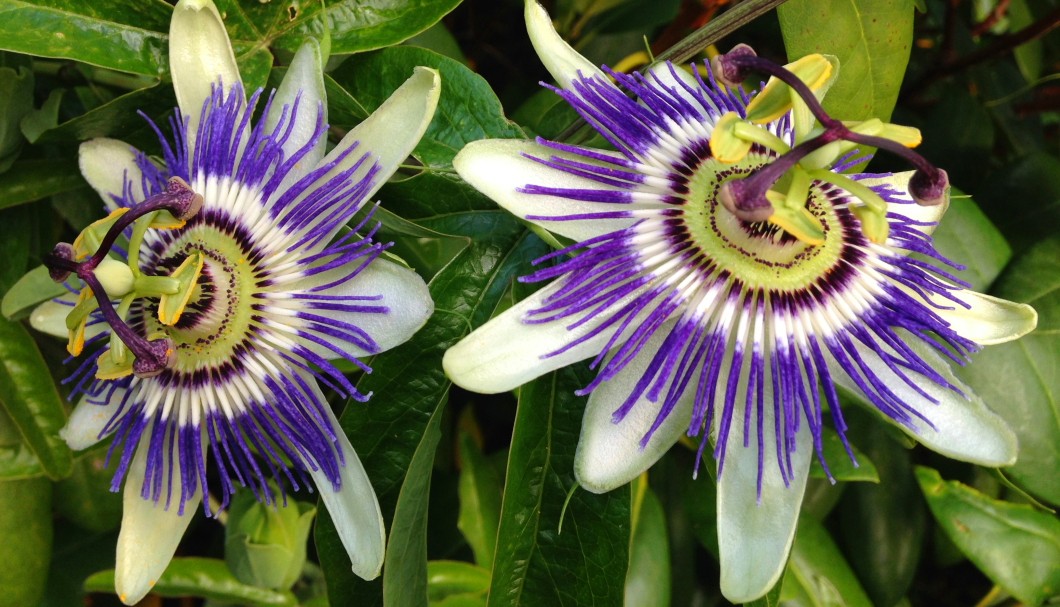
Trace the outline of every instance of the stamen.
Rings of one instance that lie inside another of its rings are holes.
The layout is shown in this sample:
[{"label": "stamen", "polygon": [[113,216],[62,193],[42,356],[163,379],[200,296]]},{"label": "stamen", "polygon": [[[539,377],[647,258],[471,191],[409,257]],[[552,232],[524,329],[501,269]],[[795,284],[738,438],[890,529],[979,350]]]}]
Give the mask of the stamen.
[{"label": "stamen", "polygon": [[942,203],[946,200],[949,187],[948,173],[944,170],[932,167],[932,170],[919,170],[915,171],[909,182],[909,193],[917,203],[923,206],[935,206]]}]

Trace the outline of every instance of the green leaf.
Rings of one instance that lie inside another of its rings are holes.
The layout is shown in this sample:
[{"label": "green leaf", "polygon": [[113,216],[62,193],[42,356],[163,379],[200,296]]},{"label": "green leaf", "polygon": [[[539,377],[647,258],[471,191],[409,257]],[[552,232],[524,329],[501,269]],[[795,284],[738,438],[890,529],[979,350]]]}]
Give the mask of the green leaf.
[{"label": "green leaf", "polygon": [[875,464],[880,478],[880,484],[856,483],[848,485],[837,509],[841,532],[837,536],[874,605],[894,605],[907,591],[917,570],[923,542],[926,516],[910,466],[910,452],[891,439],[872,414],[849,406],[845,411],[852,438]]},{"label": "green leaf", "polygon": [[489,589],[490,573],[488,569],[465,562],[455,561],[435,561],[427,562],[428,580],[428,598],[432,605],[455,596],[464,595],[473,595],[479,597],[479,602],[484,602],[486,593]]},{"label": "green leaf", "polygon": [[76,165],[76,161],[66,160],[19,160],[5,173],[0,175],[0,209],[35,201],[58,193],[84,187],[88,187],[78,171],[70,169]]},{"label": "green leaf", "polygon": [[1055,226],[1060,225],[1060,159],[1044,151],[1038,151],[1017,159],[990,174],[980,190],[976,192],[976,197],[983,210],[1005,235],[1017,254],[1037,242],[1056,233]]},{"label": "green leaf", "polygon": [[50,479],[59,479],[69,475],[72,468],[72,454],[66,444],[57,434],[66,421],[66,412],[46,364],[29,332],[18,322],[0,319],[0,401],[41,464],[44,472]]},{"label": "green leaf", "polygon": [[781,600],[805,607],[872,607],[872,604],[849,565],[828,532],[821,523],[808,516],[801,516],[788,565],[783,578]]},{"label": "green leaf", "polygon": [[171,8],[160,0],[113,0],[104,4],[88,0],[0,0],[0,48],[30,55],[74,60],[121,71],[160,77],[167,71],[165,57],[168,24]]},{"label": "green leaf", "polygon": [[351,58],[331,74],[337,82],[347,87],[350,95],[363,107],[376,107],[410,76],[415,66],[428,66],[440,71],[442,82],[442,91],[434,118],[413,154],[426,165],[434,167],[449,167],[453,157],[467,142],[488,137],[499,138],[517,138],[525,136],[520,129],[505,118],[499,101],[486,81],[459,62],[427,50],[413,47],[392,47],[379,52]]},{"label": "green leaf", "polygon": [[1060,460],[1060,400],[1056,378],[1060,377],[1060,349],[1057,345],[1060,334],[1060,236],[1039,243],[1013,261],[998,280],[992,292],[999,297],[1032,305],[1040,315],[1037,330],[1015,341],[987,347],[972,357],[970,364],[955,371],[1009,425],[1019,438],[1020,445],[1017,463],[1003,470],[1005,474],[1032,494],[1053,504],[1060,504],[1060,479],[1056,473],[1056,462]]},{"label": "green leaf", "polygon": [[0,68],[0,173],[6,171],[17,158],[23,143],[23,139],[19,126],[24,117],[33,110],[33,97],[34,81],[33,72],[26,66],[20,66],[16,69],[4,66]]},{"label": "green leaf", "polygon": [[573,393],[587,382],[583,375],[568,367],[534,380],[521,388],[508,464],[489,605],[535,604],[546,605],[619,605],[622,601],[628,558],[630,526],[630,494],[627,486],[598,496],[578,489],[566,505],[568,490],[577,484],[573,476],[574,455],[585,399]]},{"label": "green leaf", "polygon": [[944,482],[937,471],[927,467],[917,467],[916,475],[932,513],[947,536],[982,571],[992,580],[1024,603],[1037,605],[1060,592],[1060,521],[1051,514],[1038,511],[1027,505],[1015,504],[992,499],[967,486],[955,481]]},{"label": "green leaf", "polygon": [[4,295],[0,308],[0,313],[7,319],[16,319],[23,316],[23,312],[28,314],[30,309],[40,303],[67,293],[66,288],[50,278],[47,268],[43,266],[38,266],[21,277]]},{"label": "green leaf", "polygon": [[136,113],[141,110],[159,124],[164,125],[163,115],[171,110],[176,105],[171,87],[167,85],[157,85],[127,93],[72,119],[59,124],[53,128],[43,131],[40,135],[39,142],[78,142],[97,137],[117,137],[125,141],[132,139],[131,135],[143,130],[143,137],[135,137],[139,140],[148,137],[156,141],[155,136],[144,119]]},{"label": "green leaf", "polygon": [[0,447],[0,482],[38,477],[43,475],[43,469],[38,458],[34,454],[32,450],[24,443]]},{"label": "green leaf", "polygon": [[[825,427],[822,433],[822,442],[824,457],[832,477],[837,481],[846,481],[850,482],[859,481],[878,483],[879,479],[878,473],[874,465],[867,455],[860,452],[851,445],[856,462],[852,461],[839,435],[833,429]],[[811,461],[810,475],[813,478],[827,479],[828,475],[816,457]]]},{"label": "green leaf", "polygon": [[875,0],[871,2],[859,2],[855,0],[790,0],[777,8],[788,58],[793,60],[812,53],[830,54],[839,57],[840,67],[838,78],[824,99],[824,107],[832,115],[841,120],[889,119],[895,104],[912,45],[914,7],[912,0]]},{"label": "green leaf", "polygon": [[[1043,55],[1044,51],[1042,41],[1037,39],[1027,41],[1016,47],[1013,51],[1017,66],[1025,79],[1030,83],[1036,83],[1041,74],[1043,66]],[[1035,18],[1027,0],[1011,0],[1008,6],[1008,15],[1012,31],[1018,31],[1032,24]]]},{"label": "green leaf", "polygon": [[[173,559],[152,589],[152,593],[164,597],[201,597],[217,601],[261,606],[296,607],[299,601],[290,592],[261,588],[244,584],[236,579],[222,560],[196,557],[184,557]],[[114,570],[107,570],[91,575],[84,583],[86,591],[114,593]]]},{"label": "green leaf", "polygon": [[383,600],[385,605],[422,605],[428,594],[427,539],[427,515],[434,458],[441,435],[440,422],[447,396],[440,405],[434,410],[411,459],[397,499],[386,550],[383,581]]},{"label": "green leaf", "polygon": [[116,460],[109,468],[106,464],[107,449],[93,449],[84,456],[75,459],[72,474],[55,485],[55,508],[60,515],[87,530],[99,533],[117,529],[121,521],[122,511],[122,497],[120,493],[111,491],[111,484],[116,465]]},{"label": "green leaf", "polygon": [[[1012,257],[1012,250],[1004,236],[971,198],[954,198],[932,237],[936,248],[942,255],[967,268],[954,274],[971,285],[972,290],[986,291]],[[961,192],[955,188],[951,196],[962,196]]]},{"label": "green leaf", "polygon": [[493,564],[499,518],[502,489],[502,482],[493,466],[486,460],[478,446],[468,434],[462,434],[460,438],[460,462],[461,470],[459,482],[460,511],[457,525],[471,547],[477,564],[486,568],[491,568]]},{"label": "green leaf", "polygon": [[52,551],[53,529],[51,517],[52,489],[50,482],[43,478],[0,482],[0,536],[3,540],[0,544],[0,588],[4,589],[0,602],[5,606],[38,605],[45,588]]},{"label": "green leaf", "polygon": [[744,604],[745,607],[780,607],[781,603],[781,598],[782,584],[778,582],[773,588],[762,597],[749,603]]},{"label": "green leaf", "polygon": [[639,507],[633,508],[636,517],[630,545],[630,559],[624,586],[624,604],[633,607],[665,607],[671,604],[671,573],[669,540],[667,533],[666,514],[660,501],[653,491],[643,484],[640,491],[634,490],[639,496]]},{"label": "green leaf", "polygon": [[[391,518],[408,469],[434,414],[443,406],[450,383],[441,369],[443,351],[475,327],[487,321],[514,277],[547,248],[508,214],[500,211],[473,213],[454,208],[448,198],[436,197],[433,212],[439,214],[438,224],[447,232],[468,237],[468,246],[434,277],[429,286],[436,309],[431,319],[410,341],[372,360],[373,373],[363,376],[357,388],[378,395],[369,405],[348,406],[341,419],[342,426],[362,460],[376,490],[385,519]],[[331,605],[381,605],[384,599],[381,581],[364,582],[350,572],[348,558],[327,515],[321,511],[315,535],[321,564],[326,576]],[[462,200],[480,208],[493,205],[473,191],[465,191]],[[403,192],[426,194],[418,189],[405,185]],[[393,191],[382,196],[387,201],[394,200]],[[418,584],[420,580],[395,580]]]},{"label": "green leaf", "polygon": [[36,142],[42,133],[55,127],[58,123],[58,116],[60,104],[65,91],[61,89],[53,89],[42,107],[27,114],[20,123],[20,128],[25,137],[32,143]]}]

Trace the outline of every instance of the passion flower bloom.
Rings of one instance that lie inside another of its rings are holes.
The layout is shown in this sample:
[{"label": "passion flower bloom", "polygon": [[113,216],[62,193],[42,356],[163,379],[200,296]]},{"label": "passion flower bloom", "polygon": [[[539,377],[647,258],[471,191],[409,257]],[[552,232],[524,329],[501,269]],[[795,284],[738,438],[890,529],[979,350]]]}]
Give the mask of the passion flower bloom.
[{"label": "passion flower bloom", "polygon": [[[1000,418],[952,374],[945,357],[961,361],[981,345],[1011,340],[1033,329],[1036,319],[1033,309],[969,291],[944,269],[950,264],[933,249],[930,233],[946,207],[918,205],[909,193],[910,174],[840,175],[843,164],[796,171],[795,159],[821,161],[807,155],[864,129],[906,139],[907,131],[878,123],[847,130],[831,118],[827,139],[810,141],[804,105],[784,110],[761,127],[731,125],[747,116],[749,97],[665,63],[642,76],[601,71],[560,39],[543,8],[527,2],[528,30],[539,56],[559,84],[557,91],[615,149],[603,150],[552,141],[482,140],[467,145],[453,162],[461,177],[514,214],[575,243],[542,259],[526,282],[552,282],[479,328],[447,352],[442,364],[455,383],[481,393],[504,392],[562,366],[590,358],[597,377],[580,392],[589,396],[576,455],[575,477],[588,491],[605,492],[625,484],[646,470],[684,434],[700,438],[700,455],[709,447],[717,463],[721,592],[734,603],[748,602],[764,594],[780,577],[792,542],[812,456],[821,457],[825,416],[841,437],[845,429],[836,384],[858,395],[884,418],[940,454],[988,466],[1010,465],[1016,458],[1016,439]],[[778,192],[747,198],[773,172],[769,186],[787,172],[806,189],[793,199]],[[937,189],[946,176],[932,168],[933,179],[914,178],[914,189],[925,202],[941,202]],[[723,162],[711,152],[734,142],[734,132],[768,144],[749,143]],[[761,106],[790,97],[769,92]],[[822,94],[827,76],[811,76]]]},{"label": "passion flower bloom", "polygon": [[278,90],[246,96],[222,19],[210,0],[181,0],[175,7],[170,30],[171,73],[179,109],[166,130],[148,121],[160,139],[163,158],[156,160],[120,141],[96,138],[80,147],[80,169],[112,213],[86,229],[73,244],[59,244],[45,262],[56,279],[81,279],[85,286],[75,307],[50,301],[33,315],[35,325],[69,333],[71,353],[93,352],[71,378],[80,400],[62,434],[72,448],[83,449],[113,434],[111,453],[117,463],[113,489],[117,492],[124,478],[124,509],[116,562],[116,590],[123,602],[133,605],[147,593],[168,564],[198,503],[215,515],[204,494],[213,495],[223,509],[238,485],[249,487],[266,504],[278,499],[270,485],[316,488],[329,511],[358,576],[376,578],[383,563],[385,531],[374,489],[319,386],[364,401],[338,365],[370,371],[358,358],[384,351],[409,339],[434,311],[425,283],[411,270],[380,256],[388,246],[371,240],[373,222],[364,218],[352,232],[345,226],[356,215],[371,218],[371,197],[415,147],[433,116],[441,86],[437,72],[420,67],[380,108],[325,154],[327,126],[320,48],[310,41],[298,52]]}]

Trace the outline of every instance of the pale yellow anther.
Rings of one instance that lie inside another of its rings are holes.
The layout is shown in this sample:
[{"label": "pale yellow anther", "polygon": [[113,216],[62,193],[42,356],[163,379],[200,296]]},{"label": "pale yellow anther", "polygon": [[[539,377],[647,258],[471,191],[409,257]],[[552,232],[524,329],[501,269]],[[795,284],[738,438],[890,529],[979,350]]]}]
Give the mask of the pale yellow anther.
[{"label": "pale yellow anther", "polygon": [[159,322],[170,327],[178,322],[195,289],[204,264],[204,257],[200,252],[188,256],[180,266],[169,277],[179,281],[179,287],[174,294],[165,294],[161,296],[158,311]]},{"label": "pale yellow anther", "polygon": [[[793,108],[793,99],[798,97],[784,82],[772,76],[762,89],[746,107],[747,118],[755,123],[764,124],[776,120]],[[811,91],[817,91],[826,85],[830,80],[833,70],[832,62],[822,54],[811,54],[784,66],[809,87]]]},{"label": "pale yellow anther", "polygon": [[134,358],[126,349],[124,356],[118,356],[113,353],[110,347],[99,355],[96,360],[97,368],[95,378],[103,380],[112,380],[121,378],[132,374]]},{"label": "pale yellow anther", "polygon": [[103,238],[117,220],[130,209],[126,207],[121,207],[113,211],[106,217],[96,221],[89,225],[77,236],[72,245],[74,249],[75,259],[81,260],[93,254],[98,250]]},{"label": "pale yellow anther", "polygon": [[735,163],[742,159],[750,149],[752,145],[751,141],[736,136],[737,125],[744,124],[742,118],[735,112],[730,111],[724,114],[715,125],[709,143],[713,157],[722,163]]},{"label": "pale yellow anther", "polygon": [[766,197],[772,204],[775,212],[768,218],[768,222],[779,227],[797,239],[810,245],[820,245],[824,243],[824,227],[820,220],[815,216],[803,205],[793,208],[788,206],[786,194],[770,190],[766,192]]},{"label": "pale yellow anther", "polygon": [[86,286],[79,294],[76,304],[66,318],[66,324],[68,331],[67,351],[73,356],[79,356],[83,350],[85,342],[85,334],[90,313],[98,307],[98,303],[93,296],[92,290]]}]

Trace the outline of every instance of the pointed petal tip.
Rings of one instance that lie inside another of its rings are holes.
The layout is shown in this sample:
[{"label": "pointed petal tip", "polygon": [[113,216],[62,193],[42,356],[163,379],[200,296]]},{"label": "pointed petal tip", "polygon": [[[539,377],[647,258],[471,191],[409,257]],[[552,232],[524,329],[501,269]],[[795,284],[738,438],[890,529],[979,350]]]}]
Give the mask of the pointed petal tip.
[{"label": "pointed petal tip", "polygon": [[175,93],[181,113],[190,117],[189,133],[195,134],[203,102],[210,96],[212,87],[219,81],[228,89],[242,83],[233,49],[221,16],[217,8],[211,0],[180,0],[174,8],[169,31],[170,69]]},{"label": "pointed petal tip", "polygon": [[524,6],[524,16],[528,33],[535,51],[542,63],[557,82],[565,89],[570,89],[574,79],[596,76],[604,77],[600,69],[578,53],[562,39],[556,30],[548,13],[536,0],[526,0]]},{"label": "pointed petal tip", "polygon": [[984,346],[1000,344],[1017,339],[1033,331],[1037,327],[1038,317],[1036,310],[1028,304],[1018,303],[969,290],[957,292],[956,296],[970,307],[957,306],[952,309],[940,309],[935,311],[950,323],[951,328],[964,337]]}]

